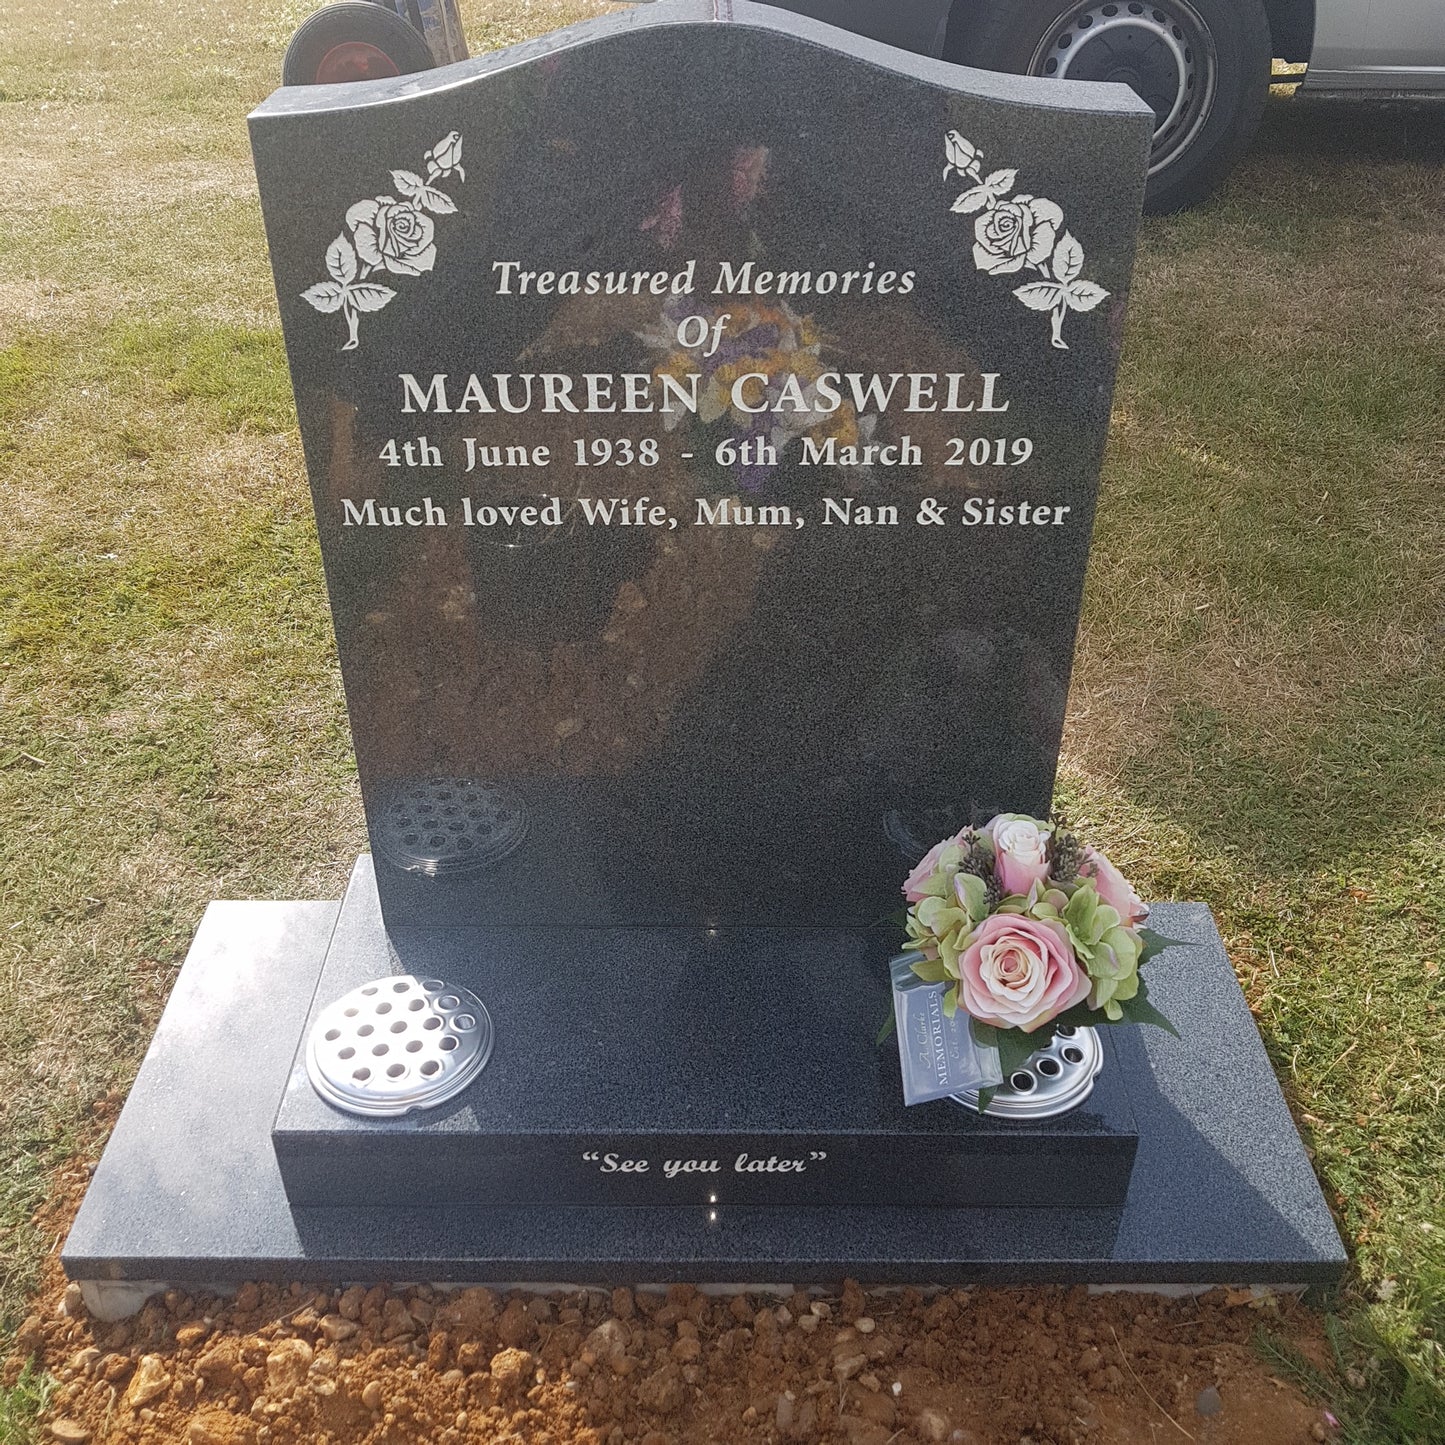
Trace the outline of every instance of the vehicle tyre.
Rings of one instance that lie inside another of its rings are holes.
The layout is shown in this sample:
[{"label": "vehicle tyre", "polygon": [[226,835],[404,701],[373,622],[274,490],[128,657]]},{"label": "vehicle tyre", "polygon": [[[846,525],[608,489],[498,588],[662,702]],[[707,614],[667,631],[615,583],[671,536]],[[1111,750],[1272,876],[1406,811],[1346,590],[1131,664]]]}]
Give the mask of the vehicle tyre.
[{"label": "vehicle tyre", "polygon": [[285,86],[345,82],[409,74],[432,68],[435,61],[423,37],[395,12],[369,0],[340,0],[313,13],[297,28],[284,56],[281,81]]},{"label": "vehicle tyre", "polygon": [[1219,184],[1253,136],[1267,95],[1272,61],[1271,35],[1263,0],[1008,0],[957,0],[945,47],[945,58],[977,67],[1015,73],[1089,80],[1120,80],[1134,88],[1156,112],[1156,123],[1145,209],[1156,214],[1197,204]]}]

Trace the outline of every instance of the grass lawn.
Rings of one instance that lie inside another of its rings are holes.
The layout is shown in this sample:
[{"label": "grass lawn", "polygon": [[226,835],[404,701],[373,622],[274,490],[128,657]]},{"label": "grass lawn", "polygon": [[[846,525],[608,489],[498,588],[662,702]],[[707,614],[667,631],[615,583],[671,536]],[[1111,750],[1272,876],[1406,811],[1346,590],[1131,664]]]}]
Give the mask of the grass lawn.
[{"label": "grass lawn", "polygon": [[[1445,1441],[1445,981],[1445,521],[1441,408],[1445,380],[1445,114],[1274,101],[1255,151],[1219,199],[1200,212],[1146,223],[1070,711],[1061,799],[1152,896],[1210,902],[1358,1265],[1332,1309],[1345,1362],[1366,1380],[1334,1404],[1358,1441]],[[13,1328],[54,1242],[30,1223],[58,1163],[97,1146],[94,1103],[129,1085],[204,903],[212,897],[335,897],[365,836],[245,133],[244,114],[273,87],[285,42],[312,0],[11,2],[0,13],[0,1206],[0,1313]],[[474,50],[501,44],[605,8],[582,0],[477,0],[467,16]],[[0,1441],[19,1440],[42,1383],[27,1379],[0,1407]]]}]

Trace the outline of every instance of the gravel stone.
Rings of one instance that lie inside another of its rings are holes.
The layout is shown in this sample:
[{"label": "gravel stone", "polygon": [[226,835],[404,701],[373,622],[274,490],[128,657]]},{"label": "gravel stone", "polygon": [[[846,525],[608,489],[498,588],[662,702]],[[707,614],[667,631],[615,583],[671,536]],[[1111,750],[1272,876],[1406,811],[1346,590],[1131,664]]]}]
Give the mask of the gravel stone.
[{"label": "gravel stone", "polygon": [[165,1371],[161,1360],[156,1355],[146,1355],[141,1358],[125,1397],[125,1404],[131,1409],[137,1411],[148,1405],[166,1391],[170,1383],[170,1377]]}]

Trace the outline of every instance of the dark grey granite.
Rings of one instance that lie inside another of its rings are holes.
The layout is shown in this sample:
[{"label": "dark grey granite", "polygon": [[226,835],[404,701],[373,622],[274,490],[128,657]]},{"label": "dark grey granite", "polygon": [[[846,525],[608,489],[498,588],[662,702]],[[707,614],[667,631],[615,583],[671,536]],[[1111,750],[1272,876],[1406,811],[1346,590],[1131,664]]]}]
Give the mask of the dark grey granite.
[{"label": "dark grey granite", "polygon": [[[896,1041],[874,1042],[891,1006],[887,957],[896,950],[896,930],[398,929],[385,932],[369,857],[354,872],[316,993],[312,1015],[355,987],[396,971],[458,983],[482,997],[497,1029],[495,1050],[483,1073],[448,1105],[398,1119],[363,1119],[336,1111],[315,1094],[299,1050],[272,1135],[289,1196],[298,1205],[538,1201],[599,1204],[908,1204],[1121,1206],[1138,1142],[1123,1068],[1109,1067],[1085,1106],[1061,1118],[1026,1126],[981,1117],[948,1101],[904,1107]],[[712,1172],[667,1171],[681,1160],[716,1167]]]},{"label": "dark grey granite", "polygon": [[161,1262],[162,1274],[183,1257],[204,1270],[209,1257],[266,1259],[296,1236],[269,1144],[269,1126],[294,1051],[297,1028],[308,1007],[339,908],[336,902],[267,903],[219,901],[210,903],[71,1231],[66,1249],[118,1256],[80,1268],[78,1277],[101,1279],[148,1278],[130,1271],[124,1258],[139,1251]]},{"label": "dark grey granite", "polygon": [[1170,951],[1151,966],[1154,996],[1181,1028],[1182,1040],[1156,1030],[1116,1032],[1141,1139],[1125,1209],[1052,1209],[739,1206],[731,1208],[518,1205],[291,1209],[270,1140],[270,1123],[287,1081],[292,1051],[320,972],[334,903],[212,904],[62,1254],[72,1278],[103,1280],[226,1281],[266,1275],[309,1279],[827,1281],[849,1274],[871,1281],[1210,1282],[1307,1282],[1338,1278],[1345,1254],[1208,913],[1201,904],[1158,905],[1153,920],[1162,931],[1202,946]]},{"label": "dark grey granite", "polygon": [[[928,845],[978,815],[1049,807],[1153,116],[1126,88],[991,76],[908,54],[769,6],[678,0],[603,18],[494,55],[398,81],[281,90],[251,116],[252,141],[383,901],[390,924],[867,926],[897,906],[897,880]],[[520,271],[678,278],[679,294],[560,295],[561,281],[521,283]],[[976,256],[978,215],[952,209],[974,178],[944,171],[951,132],[979,148],[952,155],[993,183],[994,228]],[[647,497],[643,525],[590,522],[585,502]],[[1060,330],[1014,292],[1055,288],[1077,288]],[[884,448],[864,466],[804,455],[830,441]],[[689,317],[710,339],[689,352],[676,339]],[[746,374],[736,410],[709,411]],[[695,415],[667,388],[696,389]],[[600,466],[593,445],[634,461]]]}]

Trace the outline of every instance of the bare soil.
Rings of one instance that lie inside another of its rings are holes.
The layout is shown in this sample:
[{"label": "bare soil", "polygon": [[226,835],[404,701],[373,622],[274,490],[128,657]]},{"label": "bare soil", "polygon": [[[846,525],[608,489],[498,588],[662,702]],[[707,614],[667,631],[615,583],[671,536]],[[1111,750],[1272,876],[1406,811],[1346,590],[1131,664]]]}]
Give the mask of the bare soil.
[{"label": "bare soil", "polygon": [[[1221,1288],[1182,1300],[1130,1293],[1090,1296],[1084,1289],[864,1290],[851,1281],[826,1294],[708,1296],[685,1284],[658,1291],[594,1290],[547,1295],[411,1286],[245,1284],[230,1297],[170,1291],[126,1321],[109,1324],[91,1319],[51,1252],[45,1286],[3,1372],[11,1383],[29,1356],[58,1380],[41,1438],[141,1445],[375,1445],[525,1442],[529,1445],[680,1445],[691,1441],[808,1442],[878,1445],[900,1440],[970,1445],[1147,1445],[1185,1439],[1204,1445],[1296,1445],[1329,1438],[1330,1418],[1267,1364],[1252,1342],[1264,1327],[1328,1371],[1330,1356],[1318,1318],[1295,1299]],[[89,1174],[77,1164],[60,1179],[42,1220],[58,1245]]]}]

